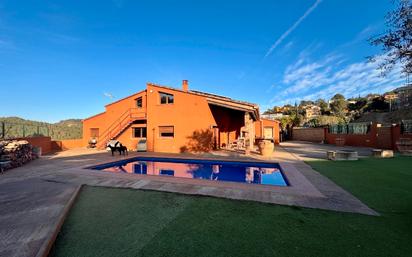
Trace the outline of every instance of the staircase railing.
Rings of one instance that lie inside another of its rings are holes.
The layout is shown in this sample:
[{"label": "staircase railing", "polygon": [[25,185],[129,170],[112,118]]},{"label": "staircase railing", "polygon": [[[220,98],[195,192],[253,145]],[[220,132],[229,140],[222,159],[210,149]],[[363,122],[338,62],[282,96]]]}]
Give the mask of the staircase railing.
[{"label": "staircase railing", "polygon": [[99,138],[97,145],[98,148],[100,148],[106,144],[109,140],[118,136],[120,132],[124,130],[128,125],[136,119],[141,118],[146,118],[146,113],[141,111],[140,112],[138,108],[129,108],[105,130]]}]

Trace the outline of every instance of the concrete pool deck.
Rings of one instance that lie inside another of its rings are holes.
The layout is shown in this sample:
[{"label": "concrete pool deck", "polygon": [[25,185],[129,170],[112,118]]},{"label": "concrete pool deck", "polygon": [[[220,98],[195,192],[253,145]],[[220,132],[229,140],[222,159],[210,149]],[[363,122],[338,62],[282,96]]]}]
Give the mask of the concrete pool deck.
[{"label": "concrete pool deck", "polygon": [[[262,158],[258,156],[251,156],[247,157],[234,153],[220,152],[212,154],[193,155],[187,154],[131,153],[127,157],[112,156],[106,152],[87,149],[76,149],[58,153],[55,155],[45,156],[26,165],[6,172],[0,176],[0,256],[42,256],[47,250],[46,243],[50,241],[62,214],[80,185],[102,186],[173,192],[194,195],[200,195],[243,200],[248,200],[292,206],[296,206],[372,215],[379,215],[349,193],[325,177],[321,175],[304,162],[305,158],[318,158],[326,145],[309,144],[298,142],[290,142],[277,147],[273,156],[269,158]],[[291,185],[290,187],[280,187],[178,178],[111,173],[101,171],[84,169],[84,167],[101,163],[134,157],[136,156],[177,157],[182,158],[200,158],[226,160],[257,161],[279,162]]]}]

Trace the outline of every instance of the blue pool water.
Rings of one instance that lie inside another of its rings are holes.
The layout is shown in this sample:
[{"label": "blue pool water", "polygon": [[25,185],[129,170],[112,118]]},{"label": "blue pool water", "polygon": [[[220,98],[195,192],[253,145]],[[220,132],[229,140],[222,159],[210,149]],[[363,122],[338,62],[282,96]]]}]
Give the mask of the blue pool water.
[{"label": "blue pool water", "polygon": [[155,158],[137,157],[131,159],[94,166],[90,168],[108,172],[127,173],[147,175],[170,176],[184,178],[234,182],[256,184],[282,186],[288,186],[287,181],[282,172],[280,166],[276,163],[260,163],[242,162],[220,161],[198,160],[190,160],[166,158]]}]

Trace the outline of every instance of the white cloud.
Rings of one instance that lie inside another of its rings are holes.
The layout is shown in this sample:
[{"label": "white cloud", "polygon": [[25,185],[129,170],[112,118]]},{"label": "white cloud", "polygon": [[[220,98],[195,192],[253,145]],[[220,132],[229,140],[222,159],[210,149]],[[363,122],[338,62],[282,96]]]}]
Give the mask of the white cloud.
[{"label": "white cloud", "polygon": [[319,98],[323,98],[328,99],[338,92],[348,97],[360,95],[364,95],[371,92],[382,93],[402,85],[404,81],[401,72],[401,67],[397,66],[388,74],[384,77],[380,76],[381,72],[376,69],[379,63],[383,61],[384,56],[378,56],[375,63],[363,61],[353,63],[345,64],[342,56],[335,54],[330,54],[323,58],[312,62],[305,58],[298,57],[295,63],[288,66],[285,70],[282,81],[283,85],[283,91],[280,91],[276,96],[271,99],[270,104],[280,105],[302,100],[315,100]]},{"label": "white cloud", "polygon": [[310,87],[313,89],[323,85],[331,83],[333,79],[334,75],[331,67],[334,63],[339,62],[340,56],[332,54],[330,54],[323,59],[318,61],[307,63],[305,65],[305,59],[299,58],[297,62],[287,67],[285,71],[283,79],[283,83],[290,86],[282,93],[285,95],[295,93],[308,89]]},{"label": "white cloud", "polygon": [[264,58],[265,58],[270,55],[275,48],[282,43],[283,40],[292,32],[298,27],[303,20],[307,18],[308,15],[315,10],[318,5],[323,1],[321,0],[316,0],[314,4],[308,9],[306,11],[294,24],[279,37],[266,53]]},{"label": "white cloud", "polygon": [[373,24],[369,25],[363,29],[350,41],[340,46],[342,47],[346,47],[351,46],[357,44],[361,42],[366,42],[368,38],[369,38],[378,30],[379,26],[378,24]]}]

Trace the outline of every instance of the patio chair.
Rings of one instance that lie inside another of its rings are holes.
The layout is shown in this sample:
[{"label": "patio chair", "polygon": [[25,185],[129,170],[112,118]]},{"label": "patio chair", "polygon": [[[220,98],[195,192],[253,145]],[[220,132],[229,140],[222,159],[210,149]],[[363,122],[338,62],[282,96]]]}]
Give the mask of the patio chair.
[{"label": "patio chair", "polygon": [[228,144],[228,149],[232,149],[233,150],[237,148],[237,143],[238,143],[236,140],[231,142]]},{"label": "patio chair", "polygon": [[229,149],[236,150],[241,150],[245,149],[245,139],[243,138],[239,138],[233,141],[229,144]]},{"label": "patio chair", "polygon": [[245,138],[239,138],[238,141],[238,150],[244,150],[246,147],[246,142]]}]

